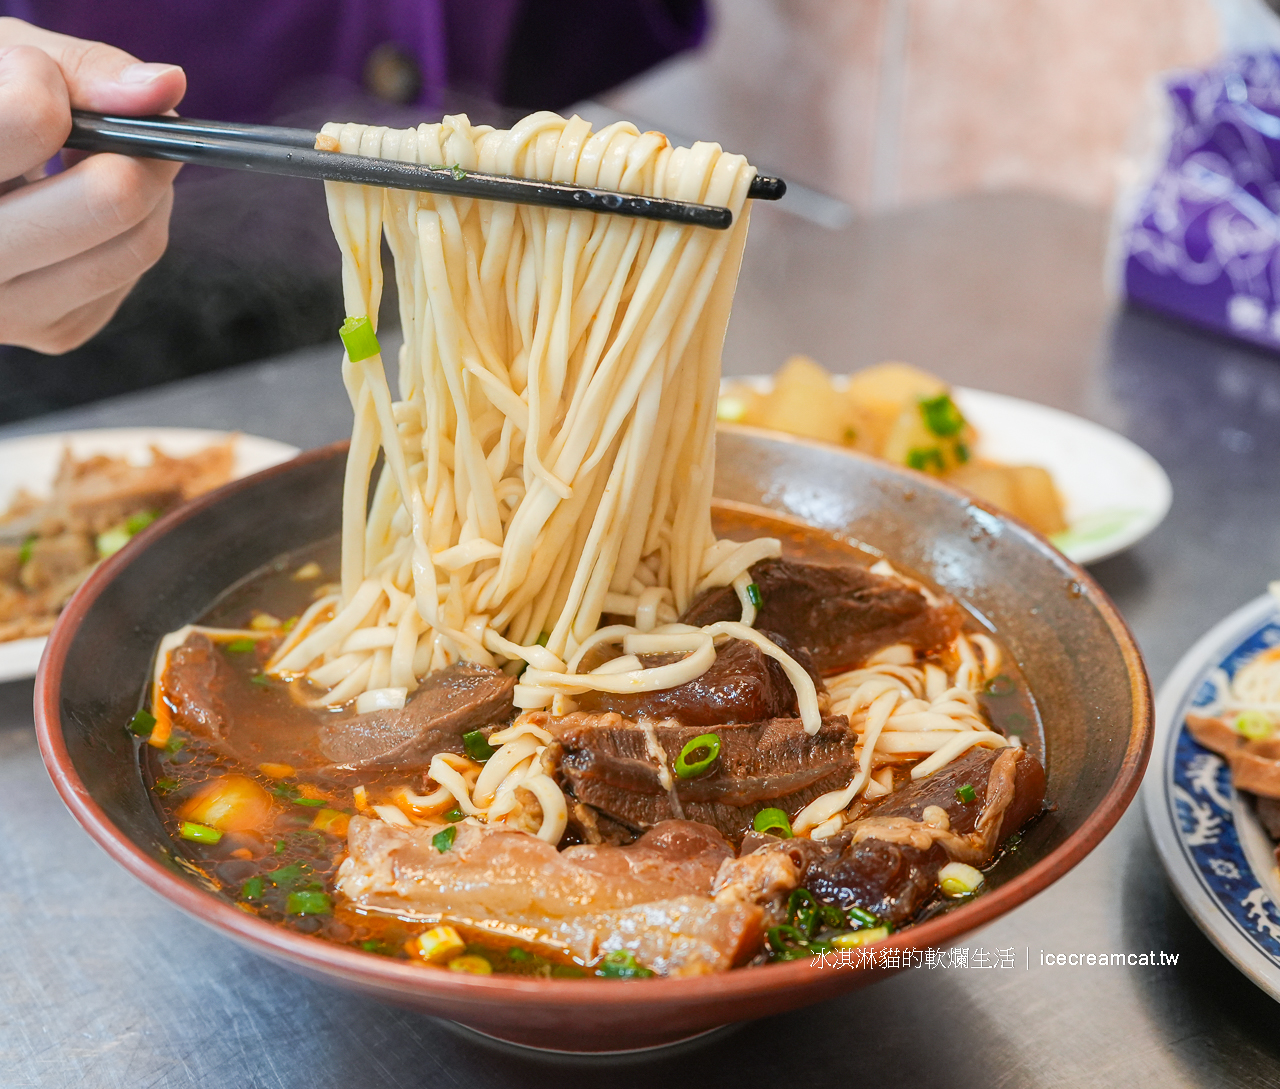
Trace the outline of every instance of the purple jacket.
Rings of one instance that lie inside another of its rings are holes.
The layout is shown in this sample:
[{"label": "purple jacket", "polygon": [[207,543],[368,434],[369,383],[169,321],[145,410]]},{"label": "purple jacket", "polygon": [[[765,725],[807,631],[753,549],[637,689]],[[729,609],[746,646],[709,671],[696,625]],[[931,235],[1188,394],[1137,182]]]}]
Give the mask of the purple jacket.
[{"label": "purple jacket", "polygon": [[178,63],[187,70],[189,91],[179,111],[191,117],[262,122],[316,103],[316,97],[341,98],[362,86],[367,59],[378,46],[390,44],[415,63],[422,82],[417,105],[445,105],[449,91],[509,106],[524,108],[558,108],[614,85],[701,40],[707,20],[702,0],[0,0],[0,11],[51,30],[114,44],[145,60]]}]

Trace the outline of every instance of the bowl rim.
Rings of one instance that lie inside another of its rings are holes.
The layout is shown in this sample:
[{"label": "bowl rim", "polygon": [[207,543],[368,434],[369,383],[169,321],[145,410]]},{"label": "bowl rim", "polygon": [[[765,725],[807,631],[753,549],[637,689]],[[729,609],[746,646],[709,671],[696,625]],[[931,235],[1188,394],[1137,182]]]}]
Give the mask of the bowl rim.
[{"label": "bowl rim", "polygon": [[[577,1007],[585,1000],[615,1008],[623,1004],[639,1013],[678,1003],[727,1002],[809,989],[816,983],[815,966],[804,960],[699,976],[657,978],[638,986],[620,986],[621,981],[598,979],[531,979],[436,972],[299,934],[249,914],[170,871],[121,832],[92,797],[75,770],[63,736],[59,704],[62,677],[70,650],[85,614],[118,573],[133,557],[183,522],[266,479],[342,454],[346,441],[319,447],[203,495],[156,521],[93,571],[67,604],[50,636],[36,676],[34,706],[37,739],[44,763],[56,790],[77,821],[110,857],[149,888],[198,920],[266,956],[295,964],[317,976],[339,975],[369,991],[416,993],[444,1002],[457,999],[465,1008],[496,1000],[549,1009]],[[1012,910],[1065,875],[1106,836],[1135,797],[1153,745],[1152,702],[1147,672],[1128,624],[1093,577],[1024,524],[925,474],[890,466],[915,485],[945,490],[1007,523],[1054,562],[1066,568],[1103,619],[1120,650],[1131,682],[1133,727],[1112,785],[1083,823],[1062,844],[1015,877],[966,904],[890,935],[876,949],[936,949]],[[821,443],[737,425],[733,429],[886,465],[883,461]],[[847,973],[846,990],[868,970],[890,974],[892,969],[864,966]]]}]

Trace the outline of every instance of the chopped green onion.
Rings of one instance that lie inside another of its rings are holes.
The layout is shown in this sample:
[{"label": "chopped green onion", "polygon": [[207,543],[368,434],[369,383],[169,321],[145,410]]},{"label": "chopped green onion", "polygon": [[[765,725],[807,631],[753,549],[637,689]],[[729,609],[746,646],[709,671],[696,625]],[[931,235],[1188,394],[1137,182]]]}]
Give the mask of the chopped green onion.
[{"label": "chopped green onion", "polygon": [[356,317],[351,315],[344,322],[339,331],[350,362],[357,362],[380,354],[380,347],[371,322],[367,316]]},{"label": "chopped green onion", "polygon": [[280,888],[288,890],[308,879],[309,875],[309,867],[305,868],[301,863],[293,863],[263,875],[265,879]]},{"label": "chopped green onion", "polygon": [[135,714],[126,728],[132,733],[141,737],[149,737],[156,723],[155,717],[145,709],[140,709]]},{"label": "chopped green onion", "polygon": [[311,798],[298,796],[291,799],[295,804],[308,807],[313,807],[318,808],[327,806],[328,802],[324,799]]},{"label": "chopped green onion", "polygon": [[467,175],[466,171],[460,164],[456,163],[450,168],[453,177],[455,180],[460,181],[465,179]]},{"label": "chopped green onion", "polygon": [[849,925],[844,913],[835,905],[823,904],[818,907],[818,918],[822,925],[834,929],[841,929]]},{"label": "chopped green onion", "polygon": [[755,831],[761,834],[773,835],[782,838],[793,838],[793,833],[786,812],[778,808],[767,808],[758,812],[753,819],[753,826]]},{"label": "chopped green onion", "polygon": [[753,582],[746,587],[746,593],[749,600],[754,608],[760,609],[762,605],[762,596],[760,588],[757,583]]},{"label": "chopped green onion", "polygon": [[286,841],[282,839],[276,840],[276,842],[273,854],[278,855],[284,852],[286,848]]},{"label": "chopped green onion", "polygon": [[228,652],[239,654],[251,652],[255,650],[257,644],[256,640],[247,637],[234,640],[225,645]]},{"label": "chopped green onion", "polygon": [[954,446],[954,451],[956,459],[959,464],[965,464],[971,459],[971,452],[967,444],[960,442],[956,442]]},{"label": "chopped green onion", "polygon": [[154,790],[158,793],[163,794],[169,793],[177,789],[181,786],[181,782],[177,779],[168,777],[163,777],[156,780],[153,785]]},{"label": "chopped green onion", "polygon": [[271,683],[271,678],[265,673],[259,672],[251,675],[249,679],[252,683],[261,687],[269,687]]},{"label": "chopped green onion", "polygon": [[160,513],[158,510],[151,509],[135,513],[127,518],[124,524],[126,530],[131,537],[149,526],[158,518]]},{"label": "chopped green onion", "polygon": [[845,913],[851,922],[855,922],[862,928],[872,928],[884,925],[881,919],[873,913],[855,905],[845,909]]},{"label": "chopped green onion", "polygon": [[938,875],[940,887],[944,894],[954,899],[974,894],[984,881],[983,874],[973,866],[957,862],[949,862],[940,869]]},{"label": "chopped green onion", "polygon": [[183,739],[173,734],[164,745],[164,752],[168,755],[173,755],[183,748],[185,743]]},{"label": "chopped green onion", "polygon": [[871,944],[888,937],[890,932],[887,926],[865,929],[837,935],[831,939],[831,945],[837,948],[851,948]]},{"label": "chopped green onion", "polygon": [[455,806],[443,814],[442,817],[446,822],[455,823],[462,820],[464,815],[460,809]]},{"label": "chopped green onion", "polygon": [[908,452],[906,462],[907,466],[918,471],[930,471],[931,466],[934,471],[941,472],[945,465],[941,451],[938,447],[929,447],[927,448],[913,448]]},{"label": "chopped green onion", "polygon": [[679,778],[686,779],[694,778],[707,772],[716,761],[720,753],[721,743],[717,733],[709,733],[696,736],[685,744],[674,762],[674,771]]},{"label": "chopped green onion", "polygon": [[1016,851],[1021,847],[1022,839],[1020,832],[1015,832],[1006,839],[1002,845],[1003,849],[1011,852]]},{"label": "chopped green onion", "polygon": [[976,800],[976,792],[974,787],[967,783],[962,785],[955,790],[955,794],[958,800],[966,804],[970,804]]},{"label": "chopped green onion", "polygon": [[30,562],[33,556],[35,544],[37,543],[38,535],[33,533],[27,536],[24,540],[19,551],[19,565],[24,566]]},{"label": "chopped green onion", "polygon": [[180,838],[191,841],[208,844],[217,844],[224,834],[221,830],[194,822],[182,821],[179,827]]},{"label": "chopped green onion", "polygon": [[241,898],[247,900],[257,900],[262,898],[264,890],[264,882],[262,876],[255,876],[244,883],[241,890]]},{"label": "chopped green onion", "polygon": [[1274,725],[1272,719],[1267,713],[1256,710],[1242,712],[1237,718],[1234,725],[1235,731],[1250,741],[1258,741],[1263,740],[1271,736],[1274,730]]},{"label": "chopped green onion", "polygon": [[1012,694],[1016,689],[1014,682],[1008,675],[1001,673],[987,681],[984,690],[988,695],[1000,697]]},{"label": "chopped green onion", "polygon": [[595,973],[598,977],[616,979],[632,979],[649,978],[654,975],[653,971],[639,964],[633,953],[627,950],[616,950],[606,954],[599,964]]},{"label": "chopped green onion", "polygon": [[103,558],[109,557],[122,549],[128,542],[131,536],[125,526],[120,525],[98,534],[95,539],[95,545],[98,555]]},{"label": "chopped green onion", "polygon": [[768,929],[766,936],[766,943],[772,959],[786,961],[811,955],[809,943],[795,926],[784,925]]},{"label": "chopped green onion", "polygon": [[585,976],[585,972],[580,968],[574,965],[557,964],[552,966],[550,975],[554,978],[581,978]]},{"label": "chopped green onion", "polygon": [[462,734],[462,740],[467,756],[478,762],[483,763],[492,757],[497,750],[491,747],[483,733],[479,729]]},{"label": "chopped green onion", "polygon": [[527,962],[533,959],[533,955],[527,951],[517,946],[514,946],[506,951],[507,959],[513,962],[520,963]]},{"label": "chopped green onion", "polygon": [[944,393],[934,398],[920,400],[919,405],[922,417],[927,428],[934,434],[940,437],[949,437],[958,433],[964,426],[966,421],[948,394]]},{"label": "chopped green onion", "polygon": [[788,900],[788,922],[806,939],[812,939],[819,925],[818,905],[814,897],[807,889],[800,888],[793,891]]},{"label": "chopped green onion", "polygon": [[457,832],[456,827],[451,825],[437,833],[432,837],[432,843],[439,853],[447,853],[452,847],[456,838]]},{"label": "chopped green onion", "polygon": [[285,633],[290,632],[298,622],[299,616],[295,615],[287,619],[282,625],[281,630]]},{"label": "chopped green onion", "polygon": [[329,896],[323,892],[311,890],[289,892],[286,898],[286,913],[290,915],[314,915],[331,914],[332,906]]}]

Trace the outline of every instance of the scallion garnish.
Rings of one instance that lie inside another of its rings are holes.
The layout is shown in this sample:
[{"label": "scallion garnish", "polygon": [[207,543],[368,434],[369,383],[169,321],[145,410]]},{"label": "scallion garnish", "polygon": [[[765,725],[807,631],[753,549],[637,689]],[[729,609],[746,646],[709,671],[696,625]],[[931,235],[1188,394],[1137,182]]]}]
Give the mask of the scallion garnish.
[{"label": "scallion garnish", "polygon": [[927,472],[932,471],[941,472],[945,466],[941,450],[937,447],[917,448],[910,449],[907,455],[906,462],[907,466],[915,470]]},{"label": "scallion garnish", "polygon": [[595,973],[598,977],[614,979],[632,979],[649,978],[654,975],[653,971],[639,964],[632,952],[628,950],[615,950],[606,954],[599,963]]},{"label": "scallion garnish", "polygon": [[155,727],[156,719],[151,713],[144,709],[140,709],[135,714],[126,728],[132,733],[141,737],[149,737]]},{"label": "scallion garnish", "polygon": [[221,830],[194,822],[182,821],[179,827],[179,835],[181,839],[207,844],[217,844],[224,834]]},{"label": "scallion garnish", "polygon": [[262,876],[255,876],[244,883],[241,890],[241,898],[247,900],[256,900],[261,899],[264,891],[264,882]]},{"label": "scallion garnish", "polygon": [[184,740],[174,735],[165,743],[163,751],[168,755],[173,755],[183,748],[185,743]]},{"label": "scallion garnish", "polygon": [[152,509],[138,512],[126,518],[124,525],[126,530],[130,537],[137,534],[150,525],[159,517],[159,511]]},{"label": "scallion garnish", "polygon": [[457,832],[456,827],[451,825],[437,833],[432,837],[432,843],[439,853],[447,853],[452,847],[456,838]]},{"label": "scallion garnish", "polygon": [[238,654],[249,653],[255,650],[257,644],[255,640],[246,637],[234,640],[226,644],[226,651]]},{"label": "scallion garnish", "polygon": [[153,788],[157,793],[166,794],[178,789],[182,783],[177,779],[168,777],[162,777],[154,781]]},{"label": "scallion garnish", "polygon": [[1257,741],[1264,740],[1270,737],[1274,730],[1274,724],[1270,716],[1266,712],[1255,710],[1249,710],[1241,713],[1236,719],[1234,725],[1236,732],[1250,741]]},{"label": "scallion garnish", "polygon": [[467,176],[466,171],[460,164],[455,163],[450,169],[454,179],[458,181],[464,180]]},{"label": "scallion garnish", "polygon": [[478,762],[483,763],[493,756],[496,750],[489,745],[483,733],[479,729],[462,734],[462,740],[467,756]]},{"label": "scallion garnish", "polygon": [[793,833],[786,812],[778,808],[766,808],[758,812],[753,819],[753,827],[756,832],[766,835],[772,835],[782,838],[793,838]]},{"label": "scallion garnish", "polygon": [[958,433],[965,426],[965,420],[947,392],[934,398],[922,399],[919,403],[921,415],[928,430],[939,437],[949,437]]},{"label": "scallion garnish", "polygon": [[35,545],[39,537],[34,533],[27,536],[24,540],[19,551],[19,565],[24,566],[30,562],[33,556]]},{"label": "scallion garnish", "polygon": [[884,925],[881,919],[873,913],[855,905],[845,909],[845,913],[851,923],[857,923],[859,927],[870,928]]},{"label": "scallion garnish", "polygon": [[721,743],[717,733],[707,733],[695,737],[685,744],[674,762],[673,768],[678,778],[689,779],[697,777],[707,772],[716,761],[720,753]]},{"label": "scallion garnish", "polygon": [[805,937],[795,926],[784,925],[768,929],[766,936],[766,942],[771,959],[787,961],[811,955],[813,951]]},{"label": "scallion garnish", "polygon": [[442,815],[442,819],[450,823],[455,823],[462,820],[464,815],[460,809],[455,806],[447,811]]},{"label": "scallion garnish", "polygon": [[966,783],[955,789],[955,794],[958,800],[965,804],[970,804],[976,800],[976,791],[972,784]]},{"label": "scallion garnish", "polygon": [[350,361],[357,362],[380,354],[380,347],[371,322],[367,316],[349,316],[340,328],[340,336]]},{"label": "scallion garnish", "polygon": [[330,914],[332,909],[331,901],[328,895],[321,891],[308,890],[289,892],[286,898],[286,913],[290,915],[315,915]]},{"label": "scallion garnish", "polygon": [[253,673],[249,678],[252,683],[261,687],[269,687],[271,683],[271,678],[264,673]]},{"label": "scallion garnish", "polygon": [[747,585],[746,591],[747,597],[755,609],[760,609],[762,605],[762,596],[760,588],[757,583],[753,582]]},{"label": "scallion garnish", "polygon": [[278,855],[284,852],[286,848],[286,840],[280,839],[276,841],[273,854]]}]

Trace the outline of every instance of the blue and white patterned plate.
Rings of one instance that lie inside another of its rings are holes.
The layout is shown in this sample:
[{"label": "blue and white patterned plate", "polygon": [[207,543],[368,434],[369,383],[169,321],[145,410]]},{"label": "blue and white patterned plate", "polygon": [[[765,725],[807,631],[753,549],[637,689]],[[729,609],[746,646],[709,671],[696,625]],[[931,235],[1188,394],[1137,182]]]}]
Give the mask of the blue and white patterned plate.
[{"label": "blue and white patterned plate", "polygon": [[1186,727],[1186,714],[1211,707],[1221,685],[1260,652],[1280,643],[1280,603],[1267,593],[1225,618],[1191,648],[1162,687],[1156,702],[1156,746],[1143,788],[1146,813],[1160,857],[1181,901],[1200,927],[1231,961],[1274,998],[1280,1000],[1280,893],[1271,843],[1250,808],[1232,788],[1228,766],[1221,757],[1197,744]]}]

